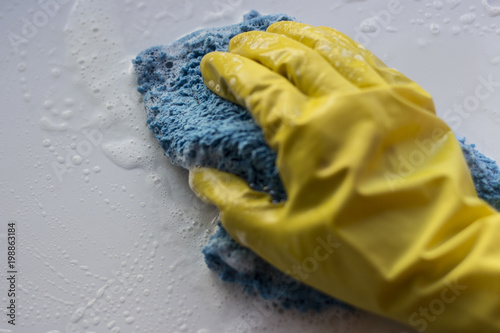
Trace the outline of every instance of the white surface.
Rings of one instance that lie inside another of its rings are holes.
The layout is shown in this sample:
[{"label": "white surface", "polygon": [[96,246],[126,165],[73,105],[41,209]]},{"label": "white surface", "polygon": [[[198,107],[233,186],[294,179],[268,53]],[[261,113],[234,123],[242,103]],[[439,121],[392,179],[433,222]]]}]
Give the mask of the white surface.
[{"label": "white surface", "polygon": [[[361,313],[350,315],[334,310],[318,315],[266,309],[260,299],[244,295],[238,287],[222,282],[206,268],[200,251],[214,227],[212,220],[218,212],[196,200],[187,186],[186,173],[169,165],[146,126],[143,106],[136,90],[130,60],[147,47],[170,42],[198,28],[238,23],[243,13],[253,8],[265,13],[285,12],[309,24],[332,26],[363,42],[382,59],[419,83],[433,95],[439,112],[460,135],[465,135],[487,155],[500,160],[500,151],[495,144],[500,141],[500,87],[496,86],[486,98],[474,99],[477,89],[485,93],[481,77],[500,83],[500,16],[491,16],[479,1],[401,1],[401,10],[388,16],[391,1],[258,1],[236,0],[192,1],[82,1],[77,4],[61,0],[58,8],[47,11],[40,1],[3,1],[0,5],[0,51],[2,116],[0,120],[1,276],[0,292],[3,311],[8,303],[6,278],[6,245],[7,221],[17,221],[17,315],[15,327],[8,325],[4,314],[0,323],[0,332],[237,332],[401,332],[410,330],[374,316]],[[471,112],[456,113],[453,109],[454,104],[472,103]],[[26,39],[25,43],[15,46],[13,34]],[[490,0],[489,5],[500,6],[500,0]],[[360,37],[360,29],[371,31]]]}]

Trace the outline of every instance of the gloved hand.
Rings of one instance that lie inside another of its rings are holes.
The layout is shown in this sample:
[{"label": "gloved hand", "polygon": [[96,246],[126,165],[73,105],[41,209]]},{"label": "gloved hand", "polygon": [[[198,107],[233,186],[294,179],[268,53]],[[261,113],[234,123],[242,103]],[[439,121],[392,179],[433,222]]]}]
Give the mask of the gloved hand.
[{"label": "gloved hand", "polygon": [[235,240],[251,249],[279,269],[328,294],[363,309],[398,320],[422,332],[500,332],[500,215],[477,196],[459,145],[449,127],[436,116],[431,98],[421,87],[393,69],[389,69],[369,51],[334,29],[291,22],[279,22],[270,26],[266,32],[249,32],[238,35],[231,40],[228,53],[214,52],[203,57],[201,69],[206,85],[217,94],[247,108],[264,132],[268,143],[277,153],[277,163],[288,197],[285,203],[273,203],[267,194],[254,191],[239,177],[212,169],[191,169],[190,184],[197,195],[219,207],[221,223]]}]

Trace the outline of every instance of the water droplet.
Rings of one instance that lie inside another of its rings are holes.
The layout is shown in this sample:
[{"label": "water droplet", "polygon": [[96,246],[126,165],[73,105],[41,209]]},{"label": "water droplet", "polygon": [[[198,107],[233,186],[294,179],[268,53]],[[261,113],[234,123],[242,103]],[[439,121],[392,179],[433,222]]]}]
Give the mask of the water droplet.
[{"label": "water droplet", "polygon": [[483,7],[490,16],[495,16],[500,15],[500,5],[494,6],[489,3],[492,0],[482,0],[482,5]]},{"label": "water droplet", "polygon": [[458,26],[453,26],[452,29],[451,28],[453,34],[456,35],[460,33],[461,32],[461,28]]},{"label": "water droplet", "polygon": [[448,3],[452,9],[456,8],[457,6],[461,4],[462,1],[460,0],[447,0]]},{"label": "water droplet", "polygon": [[50,139],[45,139],[42,141],[42,145],[45,147],[50,147],[51,145],[52,144]]},{"label": "water droplet", "polygon": [[439,10],[441,10],[443,7],[443,2],[441,1],[434,1],[432,5],[433,5],[434,9]]},{"label": "water droplet", "polygon": [[45,100],[43,104],[43,106],[45,109],[49,109],[52,108],[53,104],[54,103],[50,100]]},{"label": "water droplet", "polygon": [[99,173],[101,170],[102,169],[98,166],[94,166],[93,171],[95,173]]},{"label": "water droplet", "polygon": [[468,24],[472,23],[476,19],[476,15],[473,13],[466,13],[459,18],[460,22],[464,24]]},{"label": "water droplet", "polygon": [[44,130],[50,131],[54,131],[63,132],[67,130],[69,126],[66,122],[58,123],[59,124],[52,122],[49,118],[45,117],[41,117],[43,118],[40,118],[39,123],[40,127]]},{"label": "water droplet", "polygon": [[438,35],[440,32],[440,26],[438,24],[433,23],[430,25],[430,29],[431,31],[434,35]]},{"label": "water droplet", "polygon": [[75,323],[82,319],[85,314],[86,308],[84,307],[80,307],[82,308],[78,308],[73,314],[71,318],[72,323]]},{"label": "water droplet", "polygon": [[20,72],[24,72],[26,69],[26,64],[24,63],[19,63],[17,67],[18,71]]},{"label": "water droplet", "polygon": [[95,303],[96,302],[96,298],[91,299],[87,304],[86,307],[88,308],[92,307]]},{"label": "water droplet", "polygon": [[366,19],[360,23],[360,28],[362,32],[367,33],[375,33],[378,29],[377,22],[375,18],[373,17],[369,17],[371,18]]},{"label": "water droplet", "polygon": [[61,117],[64,119],[68,119],[72,117],[73,115],[73,111],[71,110],[66,110],[61,113]]},{"label": "water droplet", "polygon": [[79,155],[74,155],[72,158],[72,160],[73,164],[78,165],[80,165],[82,162],[82,157]]},{"label": "water droplet", "polygon": [[53,69],[52,67],[51,73],[52,77],[56,78],[59,77],[61,72],[59,68],[54,67]]}]

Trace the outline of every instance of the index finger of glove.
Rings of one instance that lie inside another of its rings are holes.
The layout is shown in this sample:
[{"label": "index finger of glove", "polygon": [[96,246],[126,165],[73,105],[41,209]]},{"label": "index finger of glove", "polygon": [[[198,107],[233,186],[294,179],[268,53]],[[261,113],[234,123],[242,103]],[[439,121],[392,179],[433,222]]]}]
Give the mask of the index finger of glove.
[{"label": "index finger of glove", "polygon": [[289,21],[283,21],[272,24],[266,31],[289,37],[289,38],[301,43],[317,52],[339,73],[345,78],[355,85],[361,88],[374,86],[387,83],[383,79],[372,66],[371,59],[365,59],[360,50],[348,41],[346,36],[333,36],[331,32],[302,23]]},{"label": "index finger of glove", "polygon": [[259,31],[250,31],[238,35],[232,38],[229,45],[229,52],[244,56],[260,63],[285,77],[301,90],[306,95],[312,97],[318,97],[337,92],[343,92],[355,90],[355,86],[347,79],[340,74],[317,52],[311,48],[293,39],[283,35]]},{"label": "index finger of glove", "polygon": [[280,129],[288,127],[304,108],[307,98],[301,91],[285,78],[262,65],[248,58],[235,54],[220,52],[212,52],[203,57],[200,66],[203,79],[208,88],[220,96],[247,108],[257,123],[262,129],[270,146],[277,151],[277,145],[274,140]]}]

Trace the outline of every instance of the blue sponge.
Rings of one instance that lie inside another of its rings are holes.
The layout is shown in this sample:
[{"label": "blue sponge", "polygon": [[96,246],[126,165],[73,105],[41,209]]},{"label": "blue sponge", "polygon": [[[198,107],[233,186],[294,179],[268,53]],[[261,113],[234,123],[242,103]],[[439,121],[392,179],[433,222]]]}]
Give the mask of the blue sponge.
[{"label": "blue sponge", "polygon": [[[267,146],[262,132],[245,109],[219,97],[207,89],[203,83],[199,65],[203,56],[210,51],[227,51],[229,40],[238,33],[254,30],[264,30],[274,22],[295,19],[286,15],[273,15],[263,16],[253,11],[246,15],[242,23],[230,26],[200,30],[183,37],[170,45],[153,47],[144,51],[133,60],[138,81],[138,91],[144,95],[144,102],[148,117],[147,122],[172,163],[188,169],[197,166],[211,167],[235,174],[245,179],[252,188],[269,193],[276,202],[286,200],[286,195],[275,164],[276,154]],[[285,308],[293,308],[303,311],[313,310],[319,311],[332,306],[349,306],[287,276],[266,262],[249,249],[237,244],[220,225],[203,250],[208,267],[219,274],[221,279],[241,284],[248,293],[258,293],[264,298],[278,302]],[[467,145],[464,139],[459,140],[472,173],[478,194],[498,209],[500,205],[500,171],[495,163],[474,149],[474,145]]]}]

